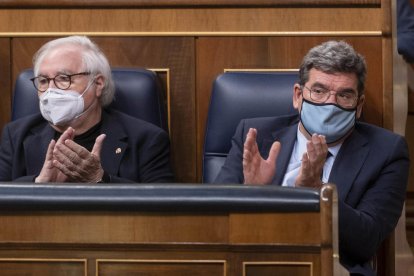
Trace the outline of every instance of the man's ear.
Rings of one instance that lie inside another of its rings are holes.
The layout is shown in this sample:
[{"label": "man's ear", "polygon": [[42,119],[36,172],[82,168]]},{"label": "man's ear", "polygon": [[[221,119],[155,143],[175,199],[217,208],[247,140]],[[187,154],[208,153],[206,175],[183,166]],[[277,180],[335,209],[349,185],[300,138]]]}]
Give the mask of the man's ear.
[{"label": "man's ear", "polygon": [[100,74],[95,77],[94,83],[96,87],[96,95],[99,99],[100,96],[101,98],[103,87],[104,89],[105,81],[104,77]]},{"label": "man's ear", "polygon": [[297,83],[296,83],[293,88],[293,107],[298,110],[301,103],[302,95],[302,91],[301,86]]},{"label": "man's ear", "polygon": [[359,97],[357,107],[356,115],[356,119],[359,119],[361,117],[364,103],[365,103],[365,95],[363,95]]}]

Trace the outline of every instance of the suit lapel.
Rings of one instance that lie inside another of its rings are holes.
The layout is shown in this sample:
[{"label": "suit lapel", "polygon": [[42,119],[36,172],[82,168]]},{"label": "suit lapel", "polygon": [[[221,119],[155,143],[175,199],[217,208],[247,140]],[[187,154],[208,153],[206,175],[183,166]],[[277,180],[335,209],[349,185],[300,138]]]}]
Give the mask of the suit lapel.
[{"label": "suit lapel", "polygon": [[366,139],[356,130],[354,130],[351,136],[345,141],[340,150],[334,162],[329,179],[329,182],[333,183],[337,185],[338,194],[340,199],[345,200],[347,195],[353,184],[355,179],[360,171],[361,168],[367,157],[369,151],[369,147]]},{"label": "suit lapel", "polygon": [[126,150],[127,146],[127,135],[119,122],[111,117],[104,111],[102,114],[103,118],[102,127],[102,133],[107,134],[103,144],[101,152],[101,162],[102,166],[107,173],[115,175],[118,175],[120,164]]},{"label": "suit lapel", "polygon": [[264,140],[261,150],[262,156],[268,156],[269,151],[274,141],[279,141],[281,144],[281,149],[278,156],[276,163],[276,170],[274,178],[272,182],[273,185],[281,185],[285,173],[287,168],[296,139],[298,125],[297,123],[292,125],[275,132],[272,135],[274,140],[268,139]]},{"label": "suit lapel", "polygon": [[27,175],[37,174],[40,172],[44,162],[48,146],[50,142],[54,137],[55,131],[48,123],[46,123],[32,129],[31,130],[31,134],[25,139],[23,143],[24,153],[26,157],[25,159],[27,171]]},{"label": "suit lapel", "polygon": [[[104,111],[102,114],[102,133],[106,133],[106,137],[103,144],[101,152],[101,162],[104,169],[107,173],[117,175],[121,161],[127,147],[127,135],[120,123],[111,117]],[[31,133],[23,143],[27,173],[28,175],[37,174],[41,171],[49,143],[54,138],[55,130],[48,124],[46,123],[32,129],[31,128]]]}]

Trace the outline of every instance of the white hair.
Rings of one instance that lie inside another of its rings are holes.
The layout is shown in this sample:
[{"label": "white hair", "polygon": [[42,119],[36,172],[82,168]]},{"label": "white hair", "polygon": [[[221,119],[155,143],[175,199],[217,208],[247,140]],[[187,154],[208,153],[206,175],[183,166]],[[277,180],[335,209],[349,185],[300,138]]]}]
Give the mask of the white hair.
[{"label": "white hair", "polygon": [[85,36],[71,36],[67,37],[59,38],[48,42],[41,47],[36,53],[33,58],[33,64],[35,77],[38,75],[40,65],[45,57],[54,49],[66,45],[74,45],[82,48],[81,54],[85,71],[89,72],[93,75],[101,74],[104,78],[104,85],[100,101],[102,106],[108,106],[112,101],[114,96],[115,88],[109,63],[105,55],[95,43]]}]

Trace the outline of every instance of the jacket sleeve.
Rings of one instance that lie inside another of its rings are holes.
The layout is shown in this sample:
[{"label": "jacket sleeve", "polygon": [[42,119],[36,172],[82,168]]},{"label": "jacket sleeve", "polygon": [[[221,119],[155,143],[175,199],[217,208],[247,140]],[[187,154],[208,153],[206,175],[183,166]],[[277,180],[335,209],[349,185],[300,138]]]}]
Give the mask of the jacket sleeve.
[{"label": "jacket sleeve", "polygon": [[245,135],[245,120],[242,120],[237,127],[236,131],[233,137],[231,143],[231,148],[224,164],[218,175],[214,181],[215,184],[240,184],[244,183],[243,170],[242,164],[243,158],[243,151]]},{"label": "jacket sleeve", "polygon": [[410,0],[397,0],[397,43],[398,53],[402,55],[405,60],[409,63],[414,63],[414,6],[410,2]]},{"label": "jacket sleeve", "polygon": [[7,124],[3,129],[0,144],[0,181],[12,181],[13,149],[12,140],[10,134],[9,126]]},{"label": "jacket sleeve", "polygon": [[[393,231],[399,219],[404,203],[408,178],[409,166],[408,148],[406,142],[402,137],[398,136],[385,152],[388,152],[385,164],[379,165],[369,173],[371,178],[365,191],[355,206],[341,200],[338,204],[339,220],[339,245],[341,257],[341,261],[345,263],[360,263],[369,262],[375,254],[383,240]],[[374,160],[369,160],[365,168],[369,167],[373,167]],[[358,187],[358,182],[353,185]]]},{"label": "jacket sleeve", "polygon": [[170,164],[170,143],[168,134],[164,131],[161,131],[154,135],[150,141],[146,146],[141,149],[142,153],[139,155],[141,156],[139,164],[140,178],[140,182],[145,183],[169,183],[174,182],[174,179]]}]

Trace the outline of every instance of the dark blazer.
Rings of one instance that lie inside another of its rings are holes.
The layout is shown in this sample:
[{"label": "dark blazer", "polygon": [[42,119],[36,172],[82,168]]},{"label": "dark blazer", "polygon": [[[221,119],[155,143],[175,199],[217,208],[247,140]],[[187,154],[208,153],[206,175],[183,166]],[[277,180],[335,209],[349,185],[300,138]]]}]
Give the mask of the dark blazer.
[{"label": "dark blazer", "polygon": [[[170,168],[169,157],[170,153],[169,144],[169,136],[165,131],[152,124],[113,110],[103,110],[102,115],[102,121],[101,132],[106,134],[101,153],[101,162],[103,168],[110,178],[110,182],[141,182],[145,183],[156,182],[173,182],[173,175]],[[32,182],[40,172],[43,165],[49,142],[54,138],[55,131],[39,113],[9,123],[3,128],[0,149],[0,181],[23,181]]]},{"label": "dark blazer", "polygon": [[[374,275],[369,263],[381,243],[392,231],[396,225],[401,214],[404,202],[409,168],[409,156],[408,149],[405,139],[398,135],[384,129],[364,123],[358,122],[351,136],[347,138],[340,149],[333,165],[329,179],[329,182],[337,185],[338,194],[339,222],[339,246],[341,263],[350,271],[364,275]],[[298,115],[293,116],[248,119],[241,121],[232,140],[232,147],[224,165],[216,179],[215,183],[243,183],[242,155],[245,138],[249,128],[253,127],[257,129],[257,140],[259,149],[263,157],[267,158],[270,148],[274,141],[281,141],[281,150],[277,159],[276,172],[272,184],[281,185],[288,165],[296,138],[298,127]]]},{"label": "dark blazer", "polygon": [[414,63],[414,7],[409,0],[397,0],[397,17],[396,15],[397,23],[397,47],[399,54],[401,54],[406,61],[410,63]]}]

